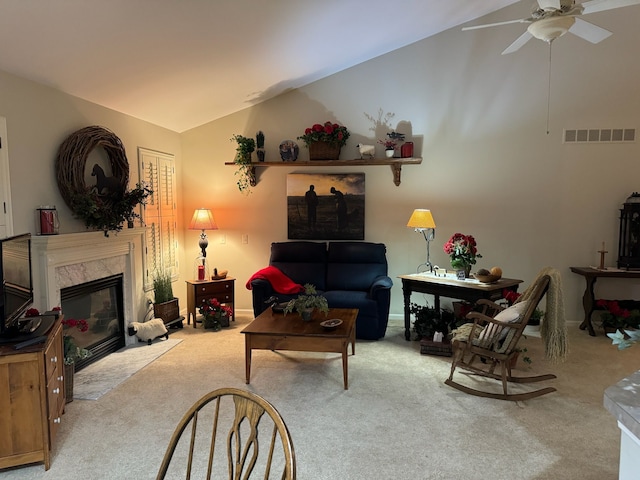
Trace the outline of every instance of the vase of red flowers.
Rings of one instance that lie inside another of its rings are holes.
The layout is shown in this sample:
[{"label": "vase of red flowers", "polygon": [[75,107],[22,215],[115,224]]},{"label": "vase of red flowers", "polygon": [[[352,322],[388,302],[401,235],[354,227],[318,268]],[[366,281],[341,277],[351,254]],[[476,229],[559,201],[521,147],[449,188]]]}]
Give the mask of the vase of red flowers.
[{"label": "vase of red flowers", "polygon": [[216,298],[211,298],[203,300],[203,301],[199,309],[200,314],[203,315],[203,327],[206,329],[213,329],[214,331],[218,331],[223,327],[229,327],[229,318],[233,313],[232,308],[226,305],[222,305]]},{"label": "vase of red flowers", "polygon": [[459,233],[455,233],[444,245],[443,249],[450,257],[450,261],[452,268],[458,271],[463,270],[465,273],[465,278],[468,278],[470,274],[471,266],[476,264],[476,258],[482,258],[482,255],[478,253],[475,238],[471,235],[467,235]]},{"label": "vase of red flowers", "polygon": [[310,160],[336,160],[339,158],[341,147],[345,145],[350,134],[346,127],[328,121],[323,124],[315,124],[311,127],[305,129],[305,133],[297,138],[305,143],[309,150]]}]

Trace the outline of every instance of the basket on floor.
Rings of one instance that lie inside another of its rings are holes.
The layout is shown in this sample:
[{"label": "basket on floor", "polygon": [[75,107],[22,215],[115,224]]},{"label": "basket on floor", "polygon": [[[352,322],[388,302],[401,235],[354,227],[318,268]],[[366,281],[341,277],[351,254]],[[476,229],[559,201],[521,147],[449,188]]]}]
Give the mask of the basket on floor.
[{"label": "basket on floor", "polygon": [[335,160],[339,159],[341,149],[340,145],[333,144],[326,142],[320,141],[316,141],[318,142],[313,142],[308,145],[309,150],[310,160]]},{"label": "basket on floor", "polygon": [[420,340],[420,350],[421,354],[433,355],[444,356],[453,356],[452,345],[449,340],[442,342],[436,342],[425,339]]}]

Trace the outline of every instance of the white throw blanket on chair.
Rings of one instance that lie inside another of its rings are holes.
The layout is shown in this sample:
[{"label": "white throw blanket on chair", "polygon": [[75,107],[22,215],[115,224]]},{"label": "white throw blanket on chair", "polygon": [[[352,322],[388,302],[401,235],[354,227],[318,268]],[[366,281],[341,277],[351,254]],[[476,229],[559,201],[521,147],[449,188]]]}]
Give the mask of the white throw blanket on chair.
[{"label": "white throw blanket on chair", "polygon": [[540,277],[547,274],[550,278],[548,290],[546,294],[546,309],[544,318],[541,324],[540,332],[544,343],[546,356],[549,360],[553,361],[564,360],[568,352],[567,329],[566,329],[561,276],[559,271],[551,267],[545,267],[538,274],[532,283],[523,293],[518,299],[518,302],[527,300],[532,293],[534,288]]}]

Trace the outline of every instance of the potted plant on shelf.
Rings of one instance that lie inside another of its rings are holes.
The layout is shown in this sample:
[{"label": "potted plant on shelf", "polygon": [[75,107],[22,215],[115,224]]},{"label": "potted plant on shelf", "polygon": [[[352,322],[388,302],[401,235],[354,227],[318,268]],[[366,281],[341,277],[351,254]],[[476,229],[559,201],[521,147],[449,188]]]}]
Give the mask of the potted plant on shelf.
[{"label": "potted plant on shelf", "polygon": [[315,124],[311,127],[305,129],[305,133],[297,138],[305,143],[309,150],[310,160],[336,160],[339,158],[341,147],[345,145],[350,133],[346,127],[328,121],[323,124]]},{"label": "potted plant on shelf", "polygon": [[395,150],[396,145],[397,147],[397,143],[395,140],[391,139],[384,139],[382,140],[378,140],[378,143],[383,145],[385,148],[385,155],[387,158],[391,158],[394,156]]},{"label": "potted plant on shelf", "polygon": [[154,300],[153,306],[155,318],[161,318],[165,324],[167,324],[179,318],[179,307],[178,298],[174,297],[172,287],[172,281],[170,273],[166,272],[158,272],[153,278]]},{"label": "potted plant on shelf", "polygon": [[265,160],[265,147],[264,149],[265,141],[265,137],[263,132],[262,131],[258,131],[256,135],[256,151],[258,158],[259,162],[264,162]]},{"label": "potted plant on shelf", "polygon": [[323,296],[317,293],[316,287],[312,284],[308,283],[304,285],[304,293],[300,294],[297,298],[289,300],[283,311],[285,315],[295,310],[295,311],[299,313],[304,321],[310,321],[312,316],[313,310],[317,309],[327,315],[329,310],[327,299]]},{"label": "potted plant on shelf", "polygon": [[229,319],[233,312],[232,308],[226,305],[222,305],[216,298],[211,298],[209,299],[204,299],[199,308],[199,312],[203,317],[203,327],[206,329],[213,329],[214,331],[218,331],[223,327],[229,327]]},{"label": "potted plant on shelf", "polygon": [[236,154],[233,162],[240,166],[236,173],[239,177],[237,184],[239,191],[246,194],[250,193],[250,188],[256,185],[255,167],[252,165],[251,154],[256,149],[256,141],[252,138],[251,138],[236,134],[232,136],[231,141],[236,141],[237,143]]}]

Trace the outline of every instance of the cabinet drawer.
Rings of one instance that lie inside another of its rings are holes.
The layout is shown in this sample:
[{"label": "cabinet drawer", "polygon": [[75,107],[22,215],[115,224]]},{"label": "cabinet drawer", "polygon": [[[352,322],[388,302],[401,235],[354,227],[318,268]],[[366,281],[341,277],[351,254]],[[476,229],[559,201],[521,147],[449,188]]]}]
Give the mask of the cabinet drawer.
[{"label": "cabinet drawer", "polygon": [[56,368],[62,368],[63,361],[61,348],[60,347],[60,338],[56,335],[53,341],[49,343],[45,351],[45,378],[48,380],[52,378],[52,376],[55,372]]},{"label": "cabinet drawer", "polygon": [[61,369],[57,369],[54,373],[55,376],[47,383],[48,416],[49,428],[49,439],[50,443],[52,445],[61,422],[61,415],[63,410],[64,404],[63,378],[61,374]]},{"label": "cabinet drawer", "polygon": [[196,297],[206,297],[215,296],[215,294],[230,293],[230,295],[233,291],[233,282],[229,281],[228,282],[214,283],[209,283],[195,286]]},{"label": "cabinet drawer", "polygon": [[203,301],[207,300],[213,297],[217,298],[220,303],[229,303],[233,302],[233,292],[229,292],[227,293],[213,293],[205,295],[198,295],[196,298],[196,306],[199,307]]}]

